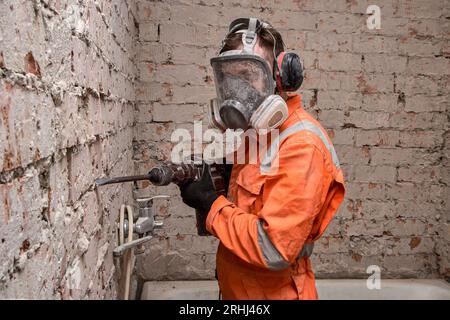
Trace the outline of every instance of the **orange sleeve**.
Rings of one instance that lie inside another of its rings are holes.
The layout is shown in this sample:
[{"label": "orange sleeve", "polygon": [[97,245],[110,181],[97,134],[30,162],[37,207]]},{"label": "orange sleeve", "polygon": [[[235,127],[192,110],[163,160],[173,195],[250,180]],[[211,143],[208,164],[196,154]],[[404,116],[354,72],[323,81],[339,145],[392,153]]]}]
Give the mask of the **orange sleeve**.
[{"label": "orange sleeve", "polygon": [[278,152],[278,170],[268,173],[263,189],[263,207],[257,215],[245,212],[221,195],[213,204],[206,221],[208,231],[220,239],[221,243],[240,258],[253,265],[276,270],[285,268],[295,261],[311,231],[314,220],[322,205],[324,198],[324,181],[326,172],[324,156],[318,148],[311,143],[285,141]]}]

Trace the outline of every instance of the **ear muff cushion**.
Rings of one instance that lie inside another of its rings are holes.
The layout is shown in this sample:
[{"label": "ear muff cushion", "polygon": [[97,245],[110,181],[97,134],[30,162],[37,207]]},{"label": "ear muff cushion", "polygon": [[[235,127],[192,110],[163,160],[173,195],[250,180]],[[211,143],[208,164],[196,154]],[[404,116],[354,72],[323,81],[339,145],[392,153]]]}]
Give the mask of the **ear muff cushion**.
[{"label": "ear muff cushion", "polygon": [[283,57],[277,57],[282,59],[277,59],[280,70],[281,80],[281,84],[284,91],[296,91],[301,85],[303,81],[303,69],[300,60],[299,56],[295,53],[291,52],[283,53]]}]

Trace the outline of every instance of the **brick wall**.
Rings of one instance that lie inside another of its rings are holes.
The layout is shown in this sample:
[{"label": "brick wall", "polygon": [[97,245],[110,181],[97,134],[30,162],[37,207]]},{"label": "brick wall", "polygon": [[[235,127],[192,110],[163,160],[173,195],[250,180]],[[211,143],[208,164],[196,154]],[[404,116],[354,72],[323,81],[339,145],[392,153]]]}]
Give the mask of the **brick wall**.
[{"label": "brick wall", "polygon": [[[202,119],[208,100],[215,95],[209,59],[214,55],[230,21],[240,16],[256,16],[268,20],[281,31],[288,47],[301,55],[306,69],[306,79],[301,89],[305,106],[327,129],[334,142],[345,173],[348,193],[345,201],[325,235],[317,244],[313,260],[318,277],[366,277],[366,268],[372,264],[380,265],[384,277],[420,277],[449,276],[449,170],[450,32],[450,0],[374,1],[317,0],[283,1],[173,1],[163,2],[139,0],[137,4],[140,29],[138,61],[140,80],[137,86],[137,109],[134,154],[136,172],[145,173],[152,165],[168,158],[171,146],[170,136],[174,128],[182,127],[192,130],[192,120]],[[159,207],[165,227],[147,248],[147,254],[138,259],[137,276],[147,279],[186,279],[213,278],[217,241],[212,238],[200,238],[195,235],[194,211],[182,204],[176,187],[155,188],[141,183],[138,191],[144,194],[162,193],[172,195],[171,199]],[[381,30],[367,29],[365,11],[371,3],[381,6]]]},{"label": "brick wall", "polygon": [[[137,279],[213,279],[217,239],[196,237],[194,211],[182,203],[176,186],[156,188],[144,182],[133,193],[131,183],[94,189],[94,178],[145,172],[155,164],[169,159],[171,149],[170,136],[175,128],[192,129],[193,120],[203,120],[206,104],[215,94],[209,60],[214,55],[230,21],[238,16],[257,16],[268,20],[281,31],[289,48],[300,53],[306,68],[306,79],[301,89],[305,108],[321,121],[332,137],[345,172],[348,191],[346,200],[326,234],[318,243],[313,257],[314,267],[319,277],[363,277],[369,264],[382,266],[382,277],[419,277],[450,276],[449,104],[450,70],[450,1],[405,1],[263,1],[256,5],[254,1],[180,1],[4,0],[0,7],[0,298],[115,298],[119,289],[111,251],[116,244],[115,225],[121,203],[132,203],[133,197],[141,195],[169,194],[171,199],[158,204],[158,213],[165,225],[137,261]],[[368,4],[379,4],[382,16],[381,30],[367,30],[365,12]]]},{"label": "brick wall", "polygon": [[115,223],[121,202],[131,202],[131,185],[105,187],[96,192],[93,185],[94,179],[104,175],[130,174],[134,170],[132,146],[137,68],[135,61],[137,30],[137,9],[134,1],[52,0],[5,0],[0,3],[0,236],[0,298],[115,298],[118,290],[112,252],[116,244]]}]

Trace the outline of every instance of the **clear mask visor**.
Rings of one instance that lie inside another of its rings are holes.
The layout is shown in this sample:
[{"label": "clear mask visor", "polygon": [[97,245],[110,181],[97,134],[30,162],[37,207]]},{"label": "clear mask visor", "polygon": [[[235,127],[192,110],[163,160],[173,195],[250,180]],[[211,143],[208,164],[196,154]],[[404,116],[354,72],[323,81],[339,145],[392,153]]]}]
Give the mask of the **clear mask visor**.
[{"label": "clear mask visor", "polygon": [[274,93],[274,85],[271,73],[266,61],[257,55],[237,54],[235,55],[229,55],[221,56],[211,59],[211,64],[213,69],[217,96],[219,104],[226,100],[237,100],[245,106],[252,108],[260,103],[267,96]]},{"label": "clear mask visor", "polygon": [[216,57],[211,59],[211,63],[213,70],[218,103],[221,116],[230,128],[245,128],[250,118],[252,113],[264,100],[268,96],[274,93],[274,82],[269,68],[266,61],[257,55],[247,54],[233,54]]}]

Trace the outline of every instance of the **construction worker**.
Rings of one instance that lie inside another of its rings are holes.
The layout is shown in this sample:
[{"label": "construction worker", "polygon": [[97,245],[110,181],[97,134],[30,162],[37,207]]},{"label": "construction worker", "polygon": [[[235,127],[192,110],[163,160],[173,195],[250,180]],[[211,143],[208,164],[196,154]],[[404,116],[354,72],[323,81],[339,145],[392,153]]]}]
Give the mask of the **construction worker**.
[{"label": "construction worker", "polygon": [[301,107],[301,95],[292,93],[300,87],[303,79],[303,71],[298,55],[286,51],[280,34],[271,25],[254,18],[240,18],[231,23],[219,55],[211,59],[217,94],[217,105],[211,116],[217,127],[260,131],[278,129],[279,135],[271,138],[267,153],[260,155],[256,164],[234,164],[230,173],[227,197],[216,195],[209,175],[205,175],[198,181],[180,186],[182,199],[187,205],[207,211],[206,229],[220,240],[216,261],[218,281],[223,299],[318,299],[310,257],[314,243],[323,234],[343,200],[345,192],[343,176],[335,150],[326,132],[320,124]]}]

